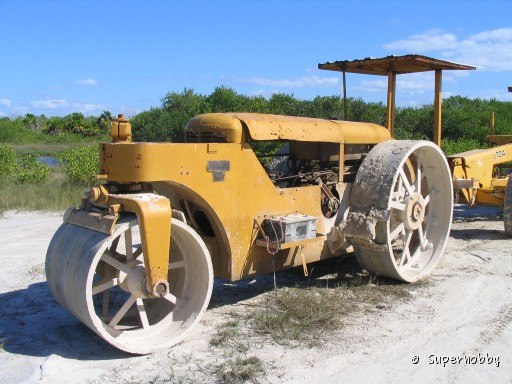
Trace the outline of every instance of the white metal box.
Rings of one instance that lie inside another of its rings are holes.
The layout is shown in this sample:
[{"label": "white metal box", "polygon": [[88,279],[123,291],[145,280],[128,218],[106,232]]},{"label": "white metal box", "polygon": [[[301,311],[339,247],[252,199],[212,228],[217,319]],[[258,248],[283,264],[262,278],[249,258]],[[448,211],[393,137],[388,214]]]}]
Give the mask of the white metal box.
[{"label": "white metal box", "polygon": [[317,217],[300,214],[289,214],[291,215],[275,216],[270,216],[264,220],[262,228],[269,240],[273,242],[278,242],[281,244],[293,242],[317,237],[316,236]]}]

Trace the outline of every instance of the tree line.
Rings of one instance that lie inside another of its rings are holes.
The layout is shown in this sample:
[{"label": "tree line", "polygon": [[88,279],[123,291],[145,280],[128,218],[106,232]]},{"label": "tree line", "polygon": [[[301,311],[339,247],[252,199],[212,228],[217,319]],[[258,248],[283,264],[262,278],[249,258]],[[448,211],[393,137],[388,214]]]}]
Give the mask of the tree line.
[{"label": "tree line", "polygon": [[83,139],[89,139],[89,141],[93,141],[101,136],[105,137],[110,131],[110,125],[112,118],[110,111],[104,111],[98,116],[85,116],[81,113],[75,112],[63,117],[48,117],[44,115],[37,116],[30,113],[24,115],[11,118],[5,117],[0,117],[0,143],[21,144],[25,144],[41,142],[71,142]]},{"label": "tree line", "polygon": [[[311,100],[303,100],[295,98],[291,95],[277,93],[268,98],[261,96],[248,96],[240,94],[230,88],[218,87],[209,95],[196,94],[191,88],[180,92],[171,92],[162,98],[162,105],[136,115],[131,120],[135,139],[141,141],[177,141],[183,136],[186,121],[195,115],[211,112],[252,112],[321,118],[326,119],[343,119],[343,98],[339,96],[318,96]],[[511,103],[497,100],[471,99],[459,96],[453,96],[443,100],[443,137],[448,140],[456,141],[461,139],[484,142],[489,130],[490,112],[495,112],[496,134],[512,134],[512,112]],[[395,113],[395,134],[398,139],[433,139],[434,113],[433,104],[417,107],[398,107]],[[348,121],[369,122],[384,125],[386,117],[386,106],[380,102],[366,102],[359,98],[348,98],[347,103]]]},{"label": "tree line", "polygon": [[[161,105],[140,113],[131,118],[134,139],[138,141],[181,141],[186,123],[192,117],[199,114],[211,112],[250,112],[334,119],[343,119],[343,99],[340,95],[328,96],[318,96],[311,100],[296,99],[293,95],[278,93],[266,98],[262,96],[248,96],[237,93],[234,89],[221,86],[208,95],[199,94],[190,89],[185,89],[181,92],[170,92],[162,98]],[[466,140],[483,143],[489,130],[489,117],[491,111],[495,112],[496,134],[512,134],[512,110],[510,102],[480,99],[471,99],[460,96],[453,96],[443,100],[443,138],[450,141]],[[112,114],[105,110],[100,116],[85,117],[82,113],[75,113],[62,117],[48,117],[29,114],[12,118],[0,117],[0,142],[22,143],[34,136],[58,138],[60,136],[71,135],[83,137],[100,137],[108,134]],[[434,115],[433,104],[416,107],[397,107],[395,114],[395,134],[398,139],[423,139],[432,140],[433,136]],[[386,116],[386,108],[382,102],[366,102],[359,98],[348,98],[347,103],[348,121],[368,122],[384,125]]]}]

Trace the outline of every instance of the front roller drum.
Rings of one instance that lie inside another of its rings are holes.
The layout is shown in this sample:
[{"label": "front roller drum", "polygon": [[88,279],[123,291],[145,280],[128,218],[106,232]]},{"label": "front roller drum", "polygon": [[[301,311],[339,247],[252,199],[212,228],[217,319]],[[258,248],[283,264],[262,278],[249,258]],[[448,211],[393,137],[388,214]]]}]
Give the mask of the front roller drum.
[{"label": "front roller drum", "polygon": [[451,173],[443,153],[435,144],[427,141],[396,141],[392,140],[380,143],[371,150],[359,169],[351,194],[351,205],[345,235],[353,244],[358,261],[366,269],[375,274],[409,282],[413,282],[429,274],[437,264],[445,248],[449,235],[453,210]]},{"label": "front roller drum", "polygon": [[209,253],[202,239],[185,223],[172,218],[172,223],[169,265],[169,294],[160,298],[149,297],[146,288],[146,273],[136,215],[126,214],[120,218],[111,236],[71,224],[62,224],[52,239],[46,257],[46,275],[50,290],[58,302],[102,338],[118,349],[135,354],[144,354],[175,345],[199,322],[210,300],[213,283],[213,271]]}]

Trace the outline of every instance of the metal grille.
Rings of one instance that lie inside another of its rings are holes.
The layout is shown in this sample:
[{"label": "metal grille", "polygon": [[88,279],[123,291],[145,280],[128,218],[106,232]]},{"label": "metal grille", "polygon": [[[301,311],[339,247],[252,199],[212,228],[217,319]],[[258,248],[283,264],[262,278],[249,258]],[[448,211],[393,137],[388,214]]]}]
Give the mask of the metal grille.
[{"label": "metal grille", "polygon": [[228,141],[227,133],[222,131],[220,132],[210,132],[206,131],[202,132],[197,132],[189,130],[185,132],[185,141],[188,143],[227,143]]}]

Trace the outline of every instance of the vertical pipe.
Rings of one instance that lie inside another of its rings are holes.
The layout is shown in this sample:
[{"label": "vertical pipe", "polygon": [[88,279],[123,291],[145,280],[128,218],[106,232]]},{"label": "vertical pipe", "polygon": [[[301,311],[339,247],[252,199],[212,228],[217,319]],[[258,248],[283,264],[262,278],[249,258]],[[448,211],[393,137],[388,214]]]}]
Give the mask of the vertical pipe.
[{"label": "vertical pipe", "polygon": [[495,112],[490,112],[490,135],[494,135],[495,127]]},{"label": "vertical pipe", "polygon": [[347,101],[346,82],[346,73],[347,72],[343,71],[343,106],[344,120],[347,121],[348,119]]},{"label": "vertical pipe", "polygon": [[388,82],[387,105],[387,114],[386,125],[392,137],[394,137],[394,125],[395,103],[396,79],[396,72],[390,70],[388,73]]},{"label": "vertical pipe", "polygon": [[436,68],[435,73],[435,89],[434,112],[434,142],[441,148],[442,123],[442,70]]}]

